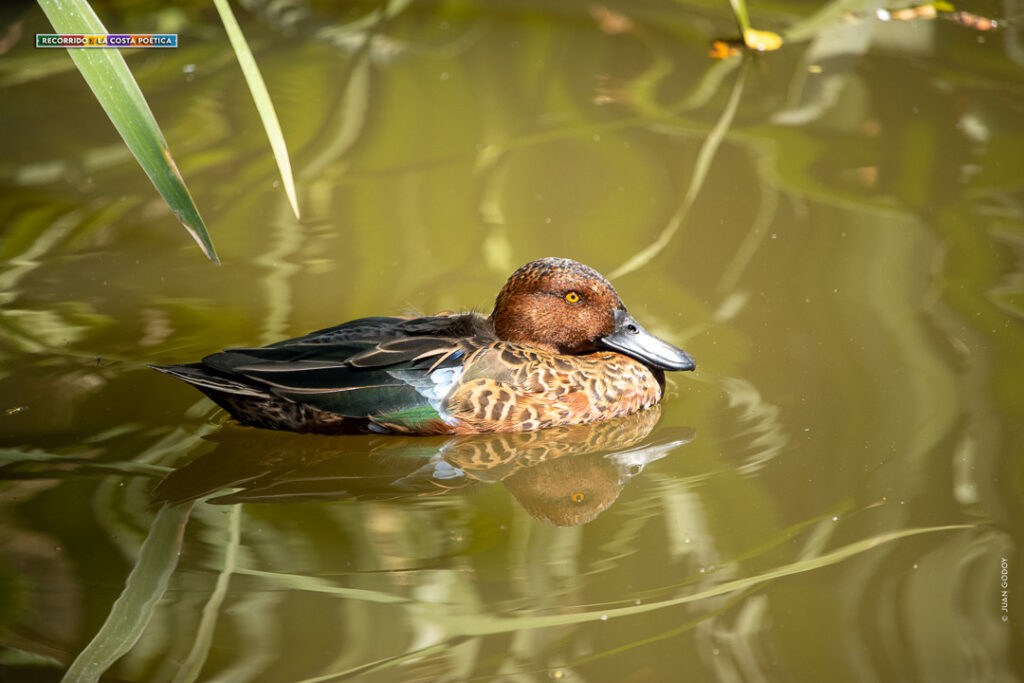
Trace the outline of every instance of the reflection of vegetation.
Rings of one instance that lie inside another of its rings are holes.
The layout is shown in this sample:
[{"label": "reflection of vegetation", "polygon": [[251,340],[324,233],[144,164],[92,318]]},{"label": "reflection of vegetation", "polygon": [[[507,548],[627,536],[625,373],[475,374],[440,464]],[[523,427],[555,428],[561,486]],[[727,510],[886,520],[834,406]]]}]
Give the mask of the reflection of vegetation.
[{"label": "reflection of vegetation", "polygon": [[921,534],[969,528],[968,524],[941,527],[913,528],[884,534],[847,545],[811,558],[799,560],[767,572],[722,583],[712,588],[684,596],[652,601],[645,604],[621,607],[611,607],[593,611],[574,614],[512,617],[487,615],[434,616],[438,621],[446,625],[453,634],[477,635],[562,626],[587,622],[604,621],[611,618],[626,617],[708,599],[739,591],[745,591],[760,584],[777,579],[829,566],[902,538]]},{"label": "reflection of vegetation", "polygon": [[[411,600],[400,595],[334,587],[330,582],[276,572],[252,571],[238,564],[239,518],[241,506],[233,505],[231,512],[223,564],[187,660],[175,677],[176,681],[194,681],[202,670],[209,652],[211,632],[233,573],[258,578],[272,586],[351,601],[395,605],[410,613],[410,620],[441,628],[449,646],[486,635],[565,627],[576,624],[598,623],[710,600],[735,593],[747,593],[761,584],[833,565],[892,542],[915,535],[969,528],[965,525],[905,529],[882,534],[829,551],[823,551],[768,571],[724,582],[688,595],[648,600],[642,604],[623,606],[604,605],[596,609],[549,615],[524,614],[520,615],[466,611],[464,602],[455,596],[434,595],[430,600]],[[164,506],[156,517],[123,593],[114,605],[103,628],[69,668],[64,681],[94,681],[135,644],[152,615],[177,564],[182,528],[189,516],[190,506]],[[429,647],[376,663],[371,670],[387,669],[436,650]],[[354,670],[326,672],[334,677],[368,672],[365,664]],[[248,614],[248,618],[271,623],[273,614],[260,615]]]},{"label": "reflection of vegetation", "polygon": [[[18,126],[20,138],[0,163],[2,389],[12,414],[1,413],[5,567],[19,567],[19,595],[69,595],[46,620],[40,610],[11,616],[16,648],[53,655],[81,650],[117,597],[101,590],[128,575],[152,515],[148,489],[167,464],[212,448],[192,432],[211,423],[206,402],[181,415],[191,396],[159,385],[141,366],[261,337],[264,341],[357,315],[412,306],[433,310],[487,301],[497,271],[549,252],[613,267],[644,251],[670,223],[744,67],[743,93],[684,224],[648,264],[623,279],[622,290],[673,341],[685,336],[707,362],[697,380],[670,386],[661,427],[698,424],[702,437],[678,454],[649,466],[600,517],[582,528],[538,524],[497,485],[435,497],[296,505],[195,506],[178,568],[140,643],[110,671],[121,678],[172,680],[181,661],[210,675],[289,680],[332,672],[486,679],[537,672],[621,680],[648,665],[664,678],[668,662],[696,678],[802,679],[896,671],[913,680],[969,679],[974,663],[1006,678],[1012,634],[991,618],[992,560],[1016,552],[1007,533],[1021,518],[1021,421],[1023,208],[1019,200],[1019,26],[986,37],[950,23],[896,25],[841,17],[863,3],[833,3],[802,19],[792,7],[758,3],[753,20],[787,24],[787,48],[767,58],[707,62],[707,40],[731,25],[724,3],[656,3],[621,8],[635,28],[605,35],[582,15],[421,2],[350,32],[371,3],[336,11],[321,3],[296,24],[268,15],[242,22],[269,83],[287,83],[278,106],[301,183],[304,222],[297,222],[286,203],[259,190],[272,167],[260,141],[237,132],[259,127],[225,48],[215,14],[181,8],[194,38],[179,51],[131,63],[171,137],[187,139],[177,155],[202,206],[218,207],[218,245],[232,264],[203,275],[140,228],[155,212],[122,145],[63,141],[52,126]],[[8,54],[0,63],[7,118],[51,122],[36,103],[66,87],[51,54]],[[907,537],[816,570],[758,582],[864,542],[966,519],[991,526]],[[238,562],[223,557],[234,514],[238,516]],[[652,611],[600,619],[603,611],[649,605]],[[45,581],[22,567],[65,568]]]},{"label": "reflection of vegetation", "polygon": [[[225,521],[225,535],[223,563],[217,576],[216,583],[203,608],[202,615],[191,649],[174,678],[174,683],[180,683],[197,680],[209,656],[215,629],[232,577],[237,568],[238,556],[240,548],[241,518],[241,506],[236,505],[231,507],[228,517]],[[169,508],[165,507],[161,509],[161,514]]]},{"label": "reflection of vegetation", "polygon": [[111,665],[131,649],[144,631],[165,591],[178,561],[183,530],[190,510],[186,507],[163,507],[157,515],[146,539],[139,550],[137,562],[128,578],[123,592],[114,604],[104,625],[90,643],[76,658],[65,674],[63,681],[76,682],[97,681]]},{"label": "reflection of vegetation", "polygon": [[684,195],[682,202],[659,237],[649,246],[633,256],[625,263],[610,274],[609,278],[616,279],[644,267],[664,250],[676,235],[687,216],[707,176],[711,163],[715,156],[733,121],[742,95],[747,69],[743,68],[737,76],[729,100],[716,124],[709,132],[697,156],[689,185]]}]

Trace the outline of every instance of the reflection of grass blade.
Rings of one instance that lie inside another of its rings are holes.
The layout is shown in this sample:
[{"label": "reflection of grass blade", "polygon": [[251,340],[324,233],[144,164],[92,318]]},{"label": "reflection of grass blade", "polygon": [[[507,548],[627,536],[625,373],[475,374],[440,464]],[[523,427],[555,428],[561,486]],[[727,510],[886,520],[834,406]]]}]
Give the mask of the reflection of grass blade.
[{"label": "reflection of grass blade", "polygon": [[[3,447],[0,451],[0,463],[9,463],[5,467],[5,474],[9,476],[13,472],[17,472],[19,465],[37,464],[44,463],[57,465],[66,470],[71,469],[76,472],[103,473],[113,472],[129,475],[164,476],[174,470],[169,467],[131,461],[111,462],[99,462],[93,458],[84,456],[64,455],[49,453],[37,449],[23,450]],[[81,466],[72,469],[74,465]]]},{"label": "reflection of grass blade", "polygon": [[[464,638],[453,638],[440,643],[417,649],[397,655],[365,663],[344,671],[331,672],[320,677],[304,679],[301,683],[317,683],[370,676],[370,674],[397,667],[409,661],[422,660],[432,655],[443,652],[451,655],[454,649],[468,640]],[[453,680],[448,677],[443,680]]]},{"label": "reflection of grass blade", "polygon": [[397,595],[373,590],[342,587],[333,585],[327,581],[315,577],[279,572],[266,571],[243,567],[236,567],[235,574],[246,575],[269,580],[278,586],[288,590],[298,590],[326,594],[341,598],[388,604],[411,604],[413,600]]},{"label": "reflection of grass blade", "polygon": [[206,662],[211,646],[220,608],[226,595],[231,576],[236,568],[240,539],[241,505],[234,505],[229,507],[229,518],[227,522],[227,543],[224,549],[224,558],[223,567],[218,576],[215,587],[203,610],[201,619],[193,646],[174,679],[174,683],[184,683],[196,680]]},{"label": "reflection of grass blade", "polygon": [[659,254],[669,243],[681,226],[705,181],[711,164],[734,118],[743,91],[748,61],[738,75],[729,100],[717,123],[703,143],[699,152],[689,187],[681,205],[657,239],[649,246],[607,276],[613,281],[644,266]]},{"label": "reflection of grass blade", "polygon": [[[842,24],[845,16],[866,12],[873,12],[879,5],[876,0],[834,0],[820,6],[814,13],[788,26],[784,31],[784,36],[787,42],[805,41],[820,35],[832,27]],[[862,25],[863,30],[870,32],[871,28],[867,25]]]},{"label": "reflection of grass blade", "polygon": [[260,72],[248,44],[230,7],[227,0],[213,0],[219,13],[243,73],[271,145],[291,207],[296,217],[300,216],[288,152],[275,110]]},{"label": "reflection of grass blade", "polygon": [[179,506],[165,506],[159,511],[141,548],[135,565],[128,577],[123,591],[114,604],[105,622],[96,635],[76,658],[63,677],[62,682],[97,681],[110,666],[131,649],[144,630],[165,590],[178,561],[182,532],[192,505]]},{"label": "reflection of grass blade", "polygon": [[906,529],[883,534],[844,546],[820,556],[797,561],[758,575],[727,581],[704,591],[685,596],[638,605],[573,613],[536,616],[505,617],[488,614],[456,615],[435,614],[434,619],[449,629],[450,635],[484,635],[599,621],[649,612],[747,590],[769,581],[830,566],[877,547],[903,538],[932,532],[972,528],[973,525],[960,524]]},{"label": "reflection of grass blade", "polygon": [[340,598],[382,603],[405,603],[428,621],[443,626],[451,638],[513,632],[591,622],[636,615],[750,590],[770,581],[834,565],[878,547],[904,538],[935,532],[974,528],[969,524],[913,528],[889,532],[843,546],[825,554],[795,561],[764,573],[724,582],[705,590],[685,596],[616,608],[592,609],[588,611],[537,616],[501,616],[484,613],[461,614],[444,612],[441,604],[433,602],[415,603],[407,598],[378,591],[337,587],[315,578],[274,572],[237,568],[236,573],[261,577],[292,590],[301,590],[329,594]]},{"label": "reflection of grass blade", "polygon": [[718,290],[724,293],[733,293],[743,273],[753,258],[770,226],[777,216],[780,192],[773,185],[766,183],[760,188],[762,195],[757,214],[743,241],[736,250],[731,261],[719,279]]},{"label": "reflection of grass blade", "polygon": [[[218,263],[214,248],[198,211],[171,156],[162,133],[123,57],[117,49],[68,49],[69,54],[92,91],[123,139],[153,183],[178,218],[211,260]],[[105,28],[86,0],[38,0],[56,32],[74,34],[106,34]]]}]

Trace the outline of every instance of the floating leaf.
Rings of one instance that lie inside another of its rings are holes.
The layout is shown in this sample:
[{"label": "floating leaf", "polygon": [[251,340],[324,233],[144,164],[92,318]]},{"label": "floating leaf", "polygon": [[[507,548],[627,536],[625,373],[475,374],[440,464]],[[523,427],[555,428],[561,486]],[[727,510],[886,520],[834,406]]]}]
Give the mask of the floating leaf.
[{"label": "floating leaf", "polygon": [[590,14],[597,23],[600,30],[609,35],[616,35],[628,33],[635,31],[635,26],[632,20],[625,15],[614,11],[600,5],[595,5],[590,8]]},{"label": "floating leaf", "polygon": [[935,5],[928,4],[914,7],[890,11],[889,15],[892,20],[904,21],[908,21],[916,19],[934,19],[937,15],[937,10]]},{"label": "floating leaf", "polygon": [[981,31],[990,31],[999,28],[1001,24],[997,20],[991,19],[978,15],[963,11],[952,12],[951,17],[955,22],[973,29]]},{"label": "floating leaf", "polygon": [[744,41],[748,48],[759,51],[773,51],[779,49],[783,43],[783,39],[779,34],[772,32],[753,29],[747,29],[743,31]]},{"label": "floating leaf", "polygon": [[741,45],[734,42],[722,40],[714,40],[708,55],[715,59],[725,59],[740,54],[741,50]]}]

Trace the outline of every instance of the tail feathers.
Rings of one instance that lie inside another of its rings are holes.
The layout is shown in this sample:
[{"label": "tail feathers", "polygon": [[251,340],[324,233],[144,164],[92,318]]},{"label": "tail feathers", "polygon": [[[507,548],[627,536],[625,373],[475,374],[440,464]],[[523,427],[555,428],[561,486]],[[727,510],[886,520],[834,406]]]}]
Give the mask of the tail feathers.
[{"label": "tail feathers", "polygon": [[206,392],[223,393],[261,398],[269,398],[270,394],[256,386],[242,382],[201,363],[164,366],[149,365],[154,369],[182,380]]}]

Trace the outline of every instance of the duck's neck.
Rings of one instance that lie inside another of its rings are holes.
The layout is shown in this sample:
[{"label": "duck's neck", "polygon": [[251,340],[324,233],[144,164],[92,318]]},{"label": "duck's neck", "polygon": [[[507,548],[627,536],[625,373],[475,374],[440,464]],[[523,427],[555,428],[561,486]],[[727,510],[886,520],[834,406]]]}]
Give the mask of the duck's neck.
[{"label": "duck's neck", "polygon": [[495,322],[495,314],[492,313],[488,320],[494,330],[496,337],[504,341],[520,345],[543,350],[555,354],[560,354],[564,353],[557,344],[545,340],[537,339],[537,335],[531,335],[514,326],[503,326]]}]

